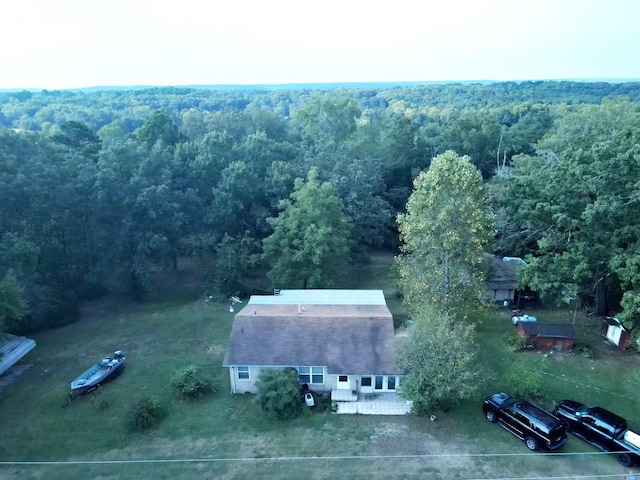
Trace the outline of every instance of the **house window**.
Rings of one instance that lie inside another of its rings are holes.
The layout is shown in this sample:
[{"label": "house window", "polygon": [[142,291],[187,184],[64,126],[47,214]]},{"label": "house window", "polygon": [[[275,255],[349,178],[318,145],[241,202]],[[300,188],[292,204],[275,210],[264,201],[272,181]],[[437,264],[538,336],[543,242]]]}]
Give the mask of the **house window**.
[{"label": "house window", "polygon": [[383,376],[375,376],[375,385],[374,389],[377,390],[382,390],[383,388]]},{"label": "house window", "polygon": [[238,375],[238,379],[242,379],[247,380],[250,378],[249,373],[249,367],[247,366],[238,366],[237,369]]},{"label": "house window", "polygon": [[396,377],[394,376],[389,376],[387,386],[388,390],[395,390],[396,388]]},{"label": "house window", "polygon": [[310,368],[311,367],[298,367],[299,379],[300,383],[311,383]]},{"label": "house window", "polygon": [[348,380],[348,376],[346,375],[339,375],[338,380],[340,382],[347,382]]},{"label": "house window", "polygon": [[372,383],[372,381],[371,377],[362,377],[361,380],[361,386],[364,387],[371,387]]},{"label": "house window", "polygon": [[298,367],[299,379],[300,383],[315,384],[323,384],[324,382],[323,367]]}]

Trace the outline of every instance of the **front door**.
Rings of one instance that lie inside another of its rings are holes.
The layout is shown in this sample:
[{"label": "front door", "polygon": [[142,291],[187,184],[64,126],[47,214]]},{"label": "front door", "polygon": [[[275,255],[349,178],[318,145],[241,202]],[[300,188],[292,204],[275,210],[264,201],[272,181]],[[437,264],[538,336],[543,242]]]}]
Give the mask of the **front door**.
[{"label": "front door", "polygon": [[350,383],[348,375],[338,375],[337,385],[337,389],[343,389],[347,390],[350,389]]}]

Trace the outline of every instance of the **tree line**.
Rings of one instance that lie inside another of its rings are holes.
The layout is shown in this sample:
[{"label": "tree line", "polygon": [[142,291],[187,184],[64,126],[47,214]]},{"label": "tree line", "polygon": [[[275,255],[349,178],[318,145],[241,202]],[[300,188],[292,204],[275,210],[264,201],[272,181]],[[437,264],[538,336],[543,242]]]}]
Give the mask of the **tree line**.
[{"label": "tree line", "polygon": [[452,150],[456,154],[444,164],[454,165],[453,157],[466,156],[479,174],[496,220],[488,251],[528,259],[522,280],[550,300],[576,293],[592,301],[599,312],[622,310],[622,318],[633,327],[640,305],[635,261],[638,244],[636,213],[638,146],[638,84],[583,84],[568,82],[509,82],[492,85],[438,85],[381,89],[339,89],[328,91],[220,91],[166,88],[137,91],[7,93],[0,95],[0,241],[0,312],[6,330],[28,331],[73,321],[80,299],[92,298],[116,287],[139,299],[151,291],[153,271],[175,272],[180,257],[198,258],[213,289],[222,296],[238,291],[245,276],[256,266],[268,266],[274,287],[328,287],[342,267],[365,258],[370,249],[399,247],[398,215],[404,213],[416,178],[430,167],[433,158]]}]

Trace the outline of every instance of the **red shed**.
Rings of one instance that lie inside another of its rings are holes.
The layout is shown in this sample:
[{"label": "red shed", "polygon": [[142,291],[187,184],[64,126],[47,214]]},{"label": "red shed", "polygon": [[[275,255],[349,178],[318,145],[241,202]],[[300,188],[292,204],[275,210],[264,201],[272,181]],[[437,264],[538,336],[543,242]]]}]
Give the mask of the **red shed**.
[{"label": "red shed", "polygon": [[528,337],[537,348],[544,349],[553,349],[557,351],[567,350],[571,350],[574,346],[576,339],[575,329],[572,325],[560,324],[551,324],[527,322],[523,322],[518,324],[517,330],[519,335],[524,337]]}]

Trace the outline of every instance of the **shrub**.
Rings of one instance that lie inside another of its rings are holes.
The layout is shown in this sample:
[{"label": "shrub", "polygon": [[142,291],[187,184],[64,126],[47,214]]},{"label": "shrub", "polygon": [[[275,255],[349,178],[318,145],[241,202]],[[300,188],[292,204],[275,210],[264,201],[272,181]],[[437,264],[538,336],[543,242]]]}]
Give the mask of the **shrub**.
[{"label": "shrub", "polygon": [[261,373],[256,383],[258,390],[256,400],[262,412],[266,417],[274,419],[283,420],[295,418],[301,414],[303,410],[303,405],[300,393],[300,386],[297,372],[293,369],[288,368],[284,370],[266,370]]},{"label": "shrub", "polygon": [[126,418],[130,430],[139,432],[144,431],[156,425],[165,415],[164,409],[157,400],[151,397],[144,397],[139,399],[132,405]]},{"label": "shrub", "polygon": [[532,350],[534,347],[529,337],[525,336],[521,336],[516,333],[510,333],[505,336],[505,343],[513,349],[513,351],[517,351]]},{"label": "shrub", "polygon": [[504,378],[509,385],[511,391],[515,396],[531,398],[537,397],[541,395],[544,384],[544,378],[547,368],[547,363],[544,357],[526,355],[515,357],[506,372]]},{"label": "shrub", "polygon": [[314,412],[319,413],[327,413],[334,412],[334,404],[337,411],[337,402],[331,400],[330,394],[326,393],[314,393],[315,406],[313,409]]},{"label": "shrub", "polygon": [[413,403],[411,413],[417,416],[426,416],[433,412],[434,407],[430,404],[428,404],[420,400],[414,400]]},{"label": "shrub", "polygon": [[399,313],[394,315],[394,328],[398,329],[399,328],[406,327],[409,321],[409,317],[408,315],[403,313]]},{"label": "shrub", "polygon": [[25,319],[25,327],[16,333],[22,334],[40,331],[48,328],[57,327],[75,322],[79,317],[79,311],[77,299],[74,293],[61,287],[50,287],[33,283],[25,285],[25,298],[29,306],[29,311]]},{"label": "shrub", "polygon": [[592,358],[593,355],[593,351],[590,345],[586,343],[579,343],[581,342],[574,344],[573,351],[574,353],[581,354],[588,358]]},{"label": "shrub", "polygon": [[172,375],[171,382],[172,386],[176,393],[183,397],[190,399],[195,399],[216,391],[217,389],[210,378],[206,376],[202,369],[195,365],[190,365],[176,372]]}]

